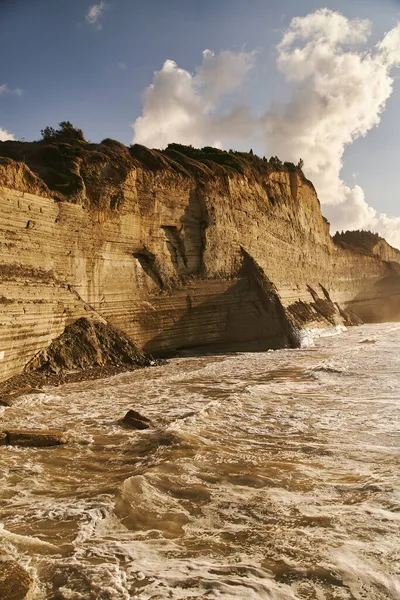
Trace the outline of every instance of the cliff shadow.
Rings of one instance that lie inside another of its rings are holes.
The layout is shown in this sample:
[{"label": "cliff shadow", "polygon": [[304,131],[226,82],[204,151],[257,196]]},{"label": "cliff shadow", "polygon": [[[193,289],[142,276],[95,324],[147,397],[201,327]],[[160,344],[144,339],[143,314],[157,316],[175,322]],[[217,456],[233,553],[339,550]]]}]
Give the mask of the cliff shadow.
[{"label": "cliff shadow", "polygon": [[346,309],[350,309],[353,312],[366,323],[393,322],[400,322],[400,277],[395,269],[394,272],[378,281],[355,296],[355,298],[346,303]]},{"label": "cliff shadow", "polygon": [[[298,347],[294,326],[282,305],[274,287],[251,257],[243,249],[243,263],[238,278],[234,280],[197,280],[193,289],[188,283],[187,294],[185,298],[186,310],[173,324],[165,328],[145,344],[144,351],[157,356],[169,356],[179,354],[192,355],[208,353],[252,351],[262,351],[287,347]],[[182,293],[175,297],[182,303]],[[215,293],[217,288],[223,288],[223,292]],[[199,294],[207,299],[198,301]],[[161,323],[163,319],[162,313],[160,319]]]}]

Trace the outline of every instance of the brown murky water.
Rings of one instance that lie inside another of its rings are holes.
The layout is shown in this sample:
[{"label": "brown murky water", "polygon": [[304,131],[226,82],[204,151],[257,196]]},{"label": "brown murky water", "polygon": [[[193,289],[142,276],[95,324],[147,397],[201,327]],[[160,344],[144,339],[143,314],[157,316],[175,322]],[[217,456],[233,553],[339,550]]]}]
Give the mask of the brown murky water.
[{"label": "brown murky water", "polygon": [[[386,600],[400,598],[400,324],[358,327],[335,337],[316,340],[315,346],[299,350],[174,360],[162,367],[117,376],[107,380],[74,384],[40,394],[26,396],[2,415],[7,426],[58,427],[69,431],[72,438],[70,445],[49,449],[0,447],[1,478],[0,501],[0,543],[37,574],[38,588],[35,600],[109,600],[187,598],[228,599]],[[116,422],[131,407],[153,419],[154,429],[140,432],[122,429]]]}]

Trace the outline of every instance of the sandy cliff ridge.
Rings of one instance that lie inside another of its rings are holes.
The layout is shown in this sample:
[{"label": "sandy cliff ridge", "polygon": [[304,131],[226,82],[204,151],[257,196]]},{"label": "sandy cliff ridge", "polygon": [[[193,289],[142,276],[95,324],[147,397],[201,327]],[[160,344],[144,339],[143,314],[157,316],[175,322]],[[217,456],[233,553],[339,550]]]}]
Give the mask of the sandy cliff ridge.
[{"label": "sandy cliff ridge", "polygon": [[63,138],[30,143],[0,142],[0,381],[18,373],[79,318],[108,324],[135,343],[140,351],[162,356],[195,348],[213,351],[266,349],[298,345],[300,329],[400,318],[400,276],[393,258],[381,252],[361,252],[348,244],[335,243],[329,235],[329,225],[323,217],[314,187],[294,165],[259,158],[255,155],[172,145],[162,152],[135,146],[130,149],[110,139],[98,144]]}]

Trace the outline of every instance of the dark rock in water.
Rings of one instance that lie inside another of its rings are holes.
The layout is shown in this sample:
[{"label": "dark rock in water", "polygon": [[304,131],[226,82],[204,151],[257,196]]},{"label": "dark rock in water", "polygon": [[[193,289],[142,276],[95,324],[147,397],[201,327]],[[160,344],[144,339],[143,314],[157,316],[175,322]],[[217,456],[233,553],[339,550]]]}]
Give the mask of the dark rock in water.
[{"label": "dark rock in water", "polygon": [[11,557],[0,552],[0,594],[1,600],[32,600],[35,592],[35,581],[31,574],[26,571],[20,564]]},{"label": "dark rock in water", "polygon": [[142,415],[138,412],[134,410],[129,410],[121,421],[122,424],[133,428],[142,430],[150,428],[152,422],[146,417]]},{"label": "dark rock in water", "polygon": [[151,365],[152,358],[140,351],[132,341],[126,335],[109,325],[99,321],[92,321],[83,317],[67,327],[59,337],[55,339],[47,349],[39,353],[26,367],[26,371],[33,371],[45,374],[61,374],[73,371],[84,371],[99,367],[116,367],[133,366],[142,367]]},{"label": "dark rock in water", "polygon": [[59,445],[67,443],[68,439],[65,433],[58,430],[22,429],[9,429],[4,432],[6,435],[8,444],[13,445],[27,447],[46,447]]}]

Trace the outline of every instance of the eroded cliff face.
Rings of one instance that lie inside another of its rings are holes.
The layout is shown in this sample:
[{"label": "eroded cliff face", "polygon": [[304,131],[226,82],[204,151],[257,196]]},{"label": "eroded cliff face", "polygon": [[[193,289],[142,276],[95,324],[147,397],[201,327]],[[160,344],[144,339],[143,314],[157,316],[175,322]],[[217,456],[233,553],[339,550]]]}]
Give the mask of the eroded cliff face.
[{"label": "eroded cliff face", "polygon": [[[142,350],[161,356],[193,348],[209,350],[253,350],[297,345],[299,329],[358,323],[356,314],[365,320],[399,319],[400,278],[394,266],[377,256],[364,254],[333,244],[314,189],[299,170],[290,165],[274,165],[251,156],[214,153],[198,159],[172,148],[162,154],[137,146],[130,150],[110,142],[81,150],[74,147],[56,148],[56,160],[50,148],[7,142],[0,145],[0,180],[0,381],[18,373],[70,325],[82,317],[118,328]],[[22,151],[29,166],[19,161]]]}]

